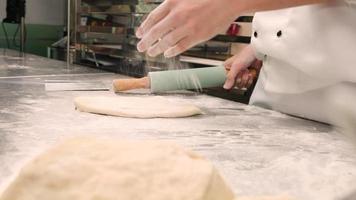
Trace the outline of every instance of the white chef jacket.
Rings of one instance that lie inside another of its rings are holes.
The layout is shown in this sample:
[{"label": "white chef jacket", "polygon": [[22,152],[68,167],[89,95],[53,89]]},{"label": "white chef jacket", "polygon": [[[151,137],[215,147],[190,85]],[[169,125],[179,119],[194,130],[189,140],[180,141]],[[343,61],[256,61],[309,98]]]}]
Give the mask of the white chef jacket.
[{"label": "white chef jacket", "polygon": [[356,0],[350,0],[332,4],[322,4],[302,6],[274,11],[256,13],[253,23],[253,34],[251,43],[255,50],[258,58],[264,61],[258,82],[251,98],[251,104],[265,107],[289,114],[323,122],[330,123],[328,108],[328,97],[331,91],[344,85],[356,89]]}]

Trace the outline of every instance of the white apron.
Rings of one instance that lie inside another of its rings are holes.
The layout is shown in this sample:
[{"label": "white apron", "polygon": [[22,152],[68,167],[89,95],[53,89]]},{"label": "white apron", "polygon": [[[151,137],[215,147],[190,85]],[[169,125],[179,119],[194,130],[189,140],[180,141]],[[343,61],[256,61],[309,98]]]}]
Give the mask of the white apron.
[{"label": "white apron", "polygon": [[330,123],[328,109],[330,92],[345,85],[356,90],[356,0],[342,1],[338,4],[322,5],[311,5],[266,12],[257,13],[254,18],[253,27],[254,33],[252,37],[252,44],[256,51],[257,57],[264,62],[255,90],[251,98],[250,104],[256,105],[293,115],[323,122]]}]

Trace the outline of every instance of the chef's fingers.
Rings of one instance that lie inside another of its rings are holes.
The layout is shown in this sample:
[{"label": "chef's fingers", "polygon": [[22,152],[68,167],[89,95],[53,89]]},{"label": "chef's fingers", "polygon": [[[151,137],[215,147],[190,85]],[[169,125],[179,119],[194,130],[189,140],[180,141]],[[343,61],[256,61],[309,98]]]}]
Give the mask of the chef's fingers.
[{"label": "chef's fingers", "polygon": [[250,67],[249,69],[249,73],[252,77],[253,79],[257,78],[258,74],[258,73],[257,69],[253,68]]},{"label": "chef's fingers", "polygon": [[136,31],[136,35],[138,38],[142,38],[146,33],[150,31],[152,27],[160,21],[166,16],[167,16],[170,10],[169,5],[168,7],[167,3],[163,2],[163,3],[150,13],[148,16]]},{"label": "chef's fingers", "polygon": [[235,55],[231,57],[224,62],[224,66],[226,71],[230,71],[231,67],[231,66],[234,61],[238,56],[239,55]]},{"label": "chef's fingers", "polygon": [[185,37],[185,31],[183,28],[179,28],[174,30],[173,30],[163,37],[163,39],[159,40],[154,46],[150,47],[147,51],[148,55],[154,57],[166,51],[170,48],[175,45],[184,37]]},{"label": "chef's fingers", "polygon": [[228,72],[229,72],[231,68],[231,63],[224,63],[224,67],[227,73]]},{"label": "chef's fingers", "polygon": [[246,68],[246,67],[243,63],[239,62],[239,59],[236,59],[232,65],[230,70],[227,75],[227,79],[223,87],[227,90],[231,89],[235,85],[235,81],[237,82],[242,80],[236,78],[238,78],[238,75],[242,69]]},{"label": "chef's fingers", "polygon": [[256,59],[254,50],[251,45],[249,45],[243,49],[235,58],[230,68],[230,71],[228,72],[227,79],[224,85],[224,89],[231,89],[233,86],[234,88],[236,78],[238,74],[239,74],[241,70],[246,69],[246,68],[251,66]]},{"label": "chef's fingers", "polygon": [[252,67],[254,69],[258,71],[262,68],[263,62],[263,61],[256,59],[253,64]]},{"label": "chef's fingers", "polygon": [[231,68],[231,66],[227,66],[229,67],[225,67],[225,71],[226,75],[226,77],[229,72]]},{"label": "chef's fingers", "polygon": [[250,88],[255,81],[256,80],[257,80],[259,72],[260,71],[263,64],[262,61],[258,60],[256,60],[249,69],[249,79],[247,83],[246,88]]},{"label": "chef's fingers", "polygon": [[178,55],[182,53],[187,50],[193,46],[194,46],[194,43],[195,39],[191,37],[186,37],[181,40],[174,46],[170,48],[166,51],[165,50],[164,55],[166,58],[170,58]]},{"label": "chef's fingers", "polygon": [[242,79],[244,72],[242,72],[238,73],[238,74],[235,81],[235,87],[239,89],[243,88],[242,87],[241,83],[242,81]]},{"label": "chef's fingers", "polygon": [[248,82],[250,78],[250,73],[248,69],[244,70],[243,70],[241,74],[242,74],[241,78],[241,82],[240,83],[239,88],[244,89],[242,88],[247,88]]},{"label": "chef's fingers", "polygon": [[144,52],[146,51],[157,42],[158,42],[163,39],[165,35],[169,34],[173,29],[174,31],[174,21],[172,16],[168,16],[163,20],[162,20],[148,31],[142,38],[140,42],[138,43],[137,48],[139,52]]},{"label": "chef's fingers", "polygon": [[249,80],[247,84],[246,88],[249,88],[253,85],[254,81],[255,80],[253,75],[249,74]]},{"label": "chef's fingers", "polygon": [[245,79],[244,87],[247,89],[251,87],[251,86],[254,82],[257,77],[257,73],[256,69],[250,67],[249,69],[248,67],[248,71],[246,76]]}]

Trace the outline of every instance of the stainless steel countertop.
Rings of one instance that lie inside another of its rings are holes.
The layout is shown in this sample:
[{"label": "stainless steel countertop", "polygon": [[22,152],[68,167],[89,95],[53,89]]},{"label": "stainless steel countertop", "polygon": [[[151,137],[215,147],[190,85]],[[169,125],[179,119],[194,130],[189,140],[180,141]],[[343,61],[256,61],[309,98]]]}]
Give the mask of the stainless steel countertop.
[{"label": "stainless steel countertop", "polygon": [[[110,84],[113,78],[118,78],[123,76],[103,72],[99,70],[76,66],[66,69],[66,63],[28,55],[25,60],[19,60],[10,56],[18,54],[12,51],[8,51],[6,56],[0,56],[0,185],[5,186],[10,178],[16,174],[21,166],[34,156],[57,142],[66,138],[81,135],[93,135],[118,138],[153,139],[172,140],[187,147],[191,148],[212,160],[238,195],[268,195],[289,194],[297,199],[321,199],[326,200],[340,198],[356,188],[356,158],[355,149],[342,135],[325,125],[288,116],[272,111],[266,110],[200,94],[186,93],[165,95],[165,97],[175,100],[189,100],[204,110],[204,115],[189,118],[175,119],[134,119],[104,116],[78,112],[74,109],[73,98],[82,95],[101,95],[114,96],[113,92],[81,92],[77,91],[67,92],[46,92],[44,85],[45,80],[71,80],[87,82],[95,80]],[[145,96],[150,94],[120,94],[124,95],[140,95]]]}]

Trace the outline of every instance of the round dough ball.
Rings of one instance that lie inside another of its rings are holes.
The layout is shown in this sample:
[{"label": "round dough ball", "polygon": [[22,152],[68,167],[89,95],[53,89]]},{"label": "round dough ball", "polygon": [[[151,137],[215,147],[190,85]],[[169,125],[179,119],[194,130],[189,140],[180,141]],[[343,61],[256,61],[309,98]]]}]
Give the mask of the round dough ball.
[{"label": "round dough ball", "polygon": [[24,167],[18,176],[3,193],[0,200],[233,200],[234,196],[232,191],[225,183],[217,171],[209,161],[194,153],[170,142],[156,141],[123,141],[88,138],[76,138],[67,141],[41,155]]}]

